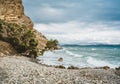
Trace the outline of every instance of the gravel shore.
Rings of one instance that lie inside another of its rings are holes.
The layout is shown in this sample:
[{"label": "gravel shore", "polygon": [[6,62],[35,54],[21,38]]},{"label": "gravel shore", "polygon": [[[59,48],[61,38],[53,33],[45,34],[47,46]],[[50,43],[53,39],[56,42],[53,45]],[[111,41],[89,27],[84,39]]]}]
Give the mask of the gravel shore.
[{"label": "gravel shore", "polygon": [[4,57],[0,57],[0,84],[120,84],[120,76],[116,75],[114,69],[107,69],[109,70],[101,69],[81,69],[77,70],[67,69],[63,69],[51,67],[49,67],[39,64],[32,62],[30,58],[25,57],[21,56],[6,56]]}]

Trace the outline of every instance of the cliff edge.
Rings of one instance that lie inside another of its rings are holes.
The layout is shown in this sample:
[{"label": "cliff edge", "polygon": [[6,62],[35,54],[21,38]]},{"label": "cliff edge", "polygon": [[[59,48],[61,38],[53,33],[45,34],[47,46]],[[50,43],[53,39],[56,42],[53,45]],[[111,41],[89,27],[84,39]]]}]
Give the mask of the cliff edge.
[{"label": "cliff edge", "polygon": [[[27,28],[22,30],[28,30],[32,31],[35,35],[36,38],[35,38],[38,42],[37,49],[38,47],[39,51],[41,51],[45,48],[47,41],[48,40],[44,37],[46,36],[44,36],[40,33],[34,29],[33,28],[33,23],[29,17],[25,15],[24,10],[24,8],[22,4],[22,0],[0,0],[0,19],[6,22],[7,23],[13,23],[17,24],[22,27],[23,26],[27,26],[24,28]],[[3,31],[4,29],[5,31],[6,32],[7,30],[6,31],[4,25],[3,25],[0,27],[1,31],[3,27]],[[2,36],[7,36],[8,34],[9,33],[3,33],[2,32]],[[1,37],[0,40],[2,40]]]}]

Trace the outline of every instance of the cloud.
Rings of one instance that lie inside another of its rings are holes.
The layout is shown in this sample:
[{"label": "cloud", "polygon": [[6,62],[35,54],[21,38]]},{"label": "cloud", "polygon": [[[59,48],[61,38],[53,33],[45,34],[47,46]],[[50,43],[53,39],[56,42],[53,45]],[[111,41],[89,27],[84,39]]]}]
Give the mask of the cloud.
[{"label": "cloud", "polygon": [[[98,43],[117,44],[119,43],[120,45],[120,35],[119,37],[120,31],[120,8],[119,6],[120,0],[112,1],[114,0],[38,0],[34,1],[24,0],[23,1],[25,8],[25,13],[29,16],[31,17],[35,24],[35,28],[44,34],[49,38],[55,38],[59,40],[61,44],[81,44]],[[36,24],[39,23],[41,24]]]},{"label": "cloud", "polygon": [[54,19],[62,17],[64,15],[64,11],[61,9],[56,8],[49,6],[44,6],[39,9],[38,10],[39,13],[37,14],[41,14],[44,18],[50,18]]},{"label": "cloud", "polygon": [[[58,39],[61,44],[92,44],[96,43],[111,44],[120,44],[120,30],[118,28],[119,25],[115,26],[117,25],[110,25],[110,23],[105,24],[100,22],[98,23],[99,22],[93,23],[84,22],[74,21],[69,21],[71,22],[61,23],[52,23],[46,24],[42,23],[38,24],[35,24],[34,28],[46,35],[49,38],[53,38]],[[118,23],[114,23],[112,24],[116,24]]]},{"label": "cloud", "polygon": [[117,21],[115,20],[120,21],[120,9],[119,5],[120,1],[118,0],[115,1],[111,0],[38,0],[34,1],[24,0],[23,1],[25,8],[25,13],[32,18],[35,23],[38,22],[50,23],[51,22],[67,22],[72,20],[87,21]]}]

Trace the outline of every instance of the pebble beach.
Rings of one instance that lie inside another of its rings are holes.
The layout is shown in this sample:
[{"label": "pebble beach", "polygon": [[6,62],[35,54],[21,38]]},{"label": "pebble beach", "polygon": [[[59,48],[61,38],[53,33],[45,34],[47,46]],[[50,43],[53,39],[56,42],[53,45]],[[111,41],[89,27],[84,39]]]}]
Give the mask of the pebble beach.
[{"label": "pebble beach", "polygon": [[33,62],[31,59],[23,56],[2,56],[4,57],[0,57],[0,84],[120,84],[120,76],[114,73],[117,71],[114,69],[95,69],[91,68],[77,69],[64,69],[58,68],[47,66]]}]

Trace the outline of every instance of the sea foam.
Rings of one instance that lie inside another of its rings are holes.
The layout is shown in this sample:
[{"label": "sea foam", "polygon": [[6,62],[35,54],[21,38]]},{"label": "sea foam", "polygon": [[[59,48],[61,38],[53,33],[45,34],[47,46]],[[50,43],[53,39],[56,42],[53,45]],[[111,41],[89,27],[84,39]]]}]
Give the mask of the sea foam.
[{"label": "sea foam", "polygon": [[77,54],[70,51],[66,50],[66,54],[67,54],[74,57],[82,57],[84,55]]},{"label": "sea foam", "polygon": [[112,68],[115,68],[116,66],[112,64],[111,64],[108,62],[100,60],[94,59],[96,58],[88,57],[87,62],[89,64],[96,67],[108,66]]}]

